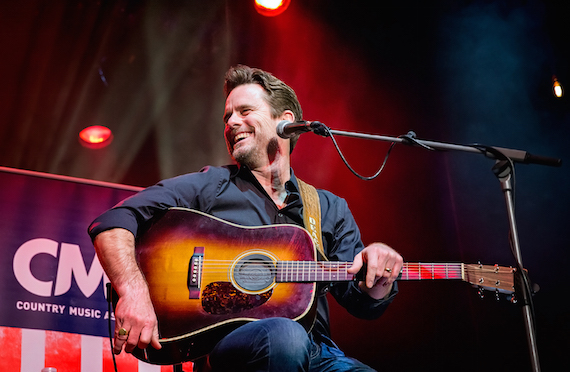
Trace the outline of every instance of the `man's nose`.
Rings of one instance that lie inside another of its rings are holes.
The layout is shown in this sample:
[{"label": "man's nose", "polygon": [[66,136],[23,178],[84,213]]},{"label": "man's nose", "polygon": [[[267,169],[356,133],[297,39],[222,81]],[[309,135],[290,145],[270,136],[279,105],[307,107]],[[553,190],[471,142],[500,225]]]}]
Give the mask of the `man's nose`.
[{"label": "man's nose", "polygon": [[234,113],[232,113],[229,118],[227,118],[226,124],[227,126],[232,128],[237,127],[241,125],[241,121],[239,117],[239,115],[237,115]]}]

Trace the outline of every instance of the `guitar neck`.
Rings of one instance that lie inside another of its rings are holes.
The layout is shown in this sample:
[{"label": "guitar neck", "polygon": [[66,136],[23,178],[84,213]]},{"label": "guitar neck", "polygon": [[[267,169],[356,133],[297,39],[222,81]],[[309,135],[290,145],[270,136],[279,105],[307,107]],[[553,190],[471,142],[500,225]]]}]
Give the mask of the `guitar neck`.
[{"label": "guitar neck", "polygon": [[[351,262],[315,261],[281,261],[277,263],[276,282],[322,282],[351,281],[356,280],[358,276],[347,272],[352,264]],[[399,280],[424,280],[447,279],[459,279],[464,280],[464,265],[461,263],[404,263]]]}]

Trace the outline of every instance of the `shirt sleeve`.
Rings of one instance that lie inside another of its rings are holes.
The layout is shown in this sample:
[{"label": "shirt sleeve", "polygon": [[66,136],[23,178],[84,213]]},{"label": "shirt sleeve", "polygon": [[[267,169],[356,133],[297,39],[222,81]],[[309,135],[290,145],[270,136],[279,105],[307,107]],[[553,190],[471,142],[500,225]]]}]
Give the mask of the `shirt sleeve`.
[{"label": "shirt sleeve", "polygon": [[[357,224],[345,200],[328,193],[320,193],[323,221],[323,232],[326,248],[326,252],[329,260],[334,261],[352,262],[354,258],[364,247]],[[395,282],[391,292],[386,298],[378,300],[372,298],[367,294],[361,291],[357,282],[338,282],[330,285],[330,292],[339,304],[345,308],[351,315],[364,319],[375,319],[380,317],[399,290]]]},{"label": "shirt sleeve", "polygon": [[139,234],[141,227],[145,225],[156,215],[172,207],[199,208],[212,203],[212,199],[216,194],[216,190],[221,184],[221,180],[227,172],[223,168],[207,167],[198,172],[188,174],[164,180],[139,192],[121,202],[95,219],[87,229],[92,240],[101,232],[115,228],[123,228],[132,232],[135,236]]}]

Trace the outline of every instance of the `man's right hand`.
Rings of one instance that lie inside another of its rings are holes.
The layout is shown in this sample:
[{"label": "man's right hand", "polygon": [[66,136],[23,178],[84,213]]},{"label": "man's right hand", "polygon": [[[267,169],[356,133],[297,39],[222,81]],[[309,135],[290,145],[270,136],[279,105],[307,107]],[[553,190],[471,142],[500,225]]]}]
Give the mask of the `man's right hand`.
[{"label": "man's right hand", "polygon": [[160,349],[157,317],[150,296],[148,286],[144,277],[138,266],[135,256],[135,237],[130,231],[120,228],[116,228],[99,233],[94,240],[94,246],[102,266],[114,287],[119,297],[115,310],[114,354],[119,354],[123,349],[127,352],[132,352],[136,346],[142,349],[146,348],[149,344],[156,349]]},{"label": "man's right hand", "polygon": [[123,347],[126,352],[132,352],[135,347],[142,349],[146,348],[149,344],[156,349],[160,349],[162,347],[159,341],[158,324],[155,312],[147,290],[142,292],[125,294],[120,297],[115,309],[115,328],[113,353],[118,354],[122,351]]}]

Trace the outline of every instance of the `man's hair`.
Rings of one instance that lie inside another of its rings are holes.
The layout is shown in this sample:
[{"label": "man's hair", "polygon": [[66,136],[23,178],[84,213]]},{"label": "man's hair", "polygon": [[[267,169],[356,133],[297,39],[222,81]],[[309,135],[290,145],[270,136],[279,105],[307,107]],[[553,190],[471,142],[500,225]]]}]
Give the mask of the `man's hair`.
[{"label": "man's hair", "polygon": [[[296,121],[302,120],[302,109],[294,90],[282,81],[271,74],[263,70],[242,65],[237,65],[229,69],[225,76],[224,91],[226,99],[233,89],[241,85],[248,84],[257,84],[261,86],[267,94],[267,101],[271,109],[271,113],[274,118],[278,117],[286,110],[292,110]],[[290,154],[299,139],[299,133],[290,138]]]}]

